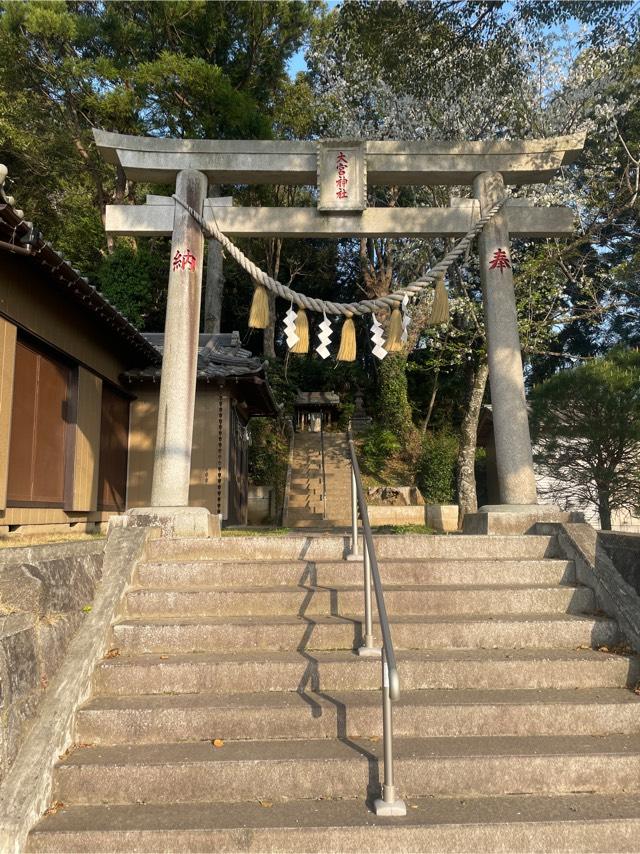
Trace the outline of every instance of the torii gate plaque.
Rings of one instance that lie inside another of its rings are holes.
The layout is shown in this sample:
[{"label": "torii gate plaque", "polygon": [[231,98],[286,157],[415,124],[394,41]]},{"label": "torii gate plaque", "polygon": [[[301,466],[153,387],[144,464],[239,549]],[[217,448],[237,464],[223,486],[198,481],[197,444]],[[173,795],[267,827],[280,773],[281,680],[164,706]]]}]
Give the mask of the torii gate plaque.
[{"label": "torii gate plaque", "polygon": [[[584,144],[584,134],[540,140],[455,143],[382,141],[233,141],[164,139],[129,136],[93,130],[97,146],[107,161],[121,166],[129,179],[176,184],[176,194],[206,217],[214,205],[218,227],[229,236],[345,237],[462,236],[479,215],[505,196],[505,184],[543,183],[578,156]],[[151,197],[143,206],[107,206],[106,229],[109,233],[153,236],[172,235],[168,303],[152,496],[153,508],[187,507],[188,497],[202,274],[203,237],[197,224],[171,198]],[[537,505],[510,255],[510,234],[531,237],[563,236],[573,233],[573,213],[565,207],[535,208],[519,201],[507,204],[480,234],[479,245],[498,474],[501,502],[499,509],[521,513],[524,526],[544,512]],[[320,185],[319,208],[238,208],[205,198],[207,184],[265,184]],[[472,185],[472,199],[453,200],[450,208],[366,209],[366,185]]]}]

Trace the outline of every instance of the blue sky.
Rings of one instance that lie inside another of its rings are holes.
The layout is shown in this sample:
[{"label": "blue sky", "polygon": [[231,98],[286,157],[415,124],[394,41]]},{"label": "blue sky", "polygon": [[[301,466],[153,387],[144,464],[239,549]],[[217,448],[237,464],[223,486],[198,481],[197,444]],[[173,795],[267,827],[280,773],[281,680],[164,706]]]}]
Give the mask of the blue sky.
[{"label": "blue sky", "polygon": [[298,72],[307,70],[307,66],[304,57],[305,48],[302,48],[292,56],[287,65],[287,71],[291,79],[295,79]]}]

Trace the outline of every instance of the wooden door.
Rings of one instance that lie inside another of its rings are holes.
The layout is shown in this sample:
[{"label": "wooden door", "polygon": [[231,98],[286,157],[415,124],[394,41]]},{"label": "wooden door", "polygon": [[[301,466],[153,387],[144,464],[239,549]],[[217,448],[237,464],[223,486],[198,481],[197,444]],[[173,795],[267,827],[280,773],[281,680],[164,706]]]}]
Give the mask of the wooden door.
[{"label": "wooden door", "polygon": [[69,387],[71,368],[26,343],[18,342],[16,348],[11,435],[9,449],[8,506],[21,506],[25,505],[59,507],[64,506],[65,468]]},{"label": "wooden door", "polygon": [[129,421],[129,399],[103,384],[102,397],[102,409],[98,495],[98,509],[121,512],[125,509],[126,499]]}]

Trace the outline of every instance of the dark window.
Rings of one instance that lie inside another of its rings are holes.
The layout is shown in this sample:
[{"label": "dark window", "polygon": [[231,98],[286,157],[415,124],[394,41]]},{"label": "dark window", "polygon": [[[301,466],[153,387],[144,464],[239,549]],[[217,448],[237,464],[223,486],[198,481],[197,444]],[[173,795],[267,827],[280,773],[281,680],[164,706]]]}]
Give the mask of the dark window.
[{"label": "dark window", "polygon": [[9,454],[8,505],[29,505],[64,506],[65,457],[70,368],[29,345],[18,341],[16,349],[11,434]]},{"label": "dark window", "polygon": [[102,399],[102,409],[98,496],[98,509],[121,511],[125,510],[128,450],[129,408],[129,400],[103,384]]}]

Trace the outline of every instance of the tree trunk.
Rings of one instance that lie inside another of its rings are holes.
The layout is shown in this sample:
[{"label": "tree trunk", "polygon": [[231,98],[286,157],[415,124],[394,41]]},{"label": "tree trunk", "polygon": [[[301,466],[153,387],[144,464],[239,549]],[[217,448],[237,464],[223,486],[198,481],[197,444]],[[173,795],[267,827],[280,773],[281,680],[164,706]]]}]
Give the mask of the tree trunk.
[{"label": "tree trunk", "polygon": [[396,353],[390,353],[383,359],[378,368],[380,385],[379,394],[379,416],[382,424],[400,438],[405,438],[411,433],[413,426],[411,407],[408,398],[407,380],[406,373],[407,355],[404,351]]},{"label": "tree trunk", "polygon": [[[269,317],[267,326],[263,331],[263,354],[266,358],[275,359],[276,355],[275,350],[276,301],[275,293],[268,291],[269,307]],[[278,238],[269,241],[267,248],[267,272],[273,279],[278,279],[280,264],[282,244],[282,240]]]},{"label": "tree trunk", "polygon": [[271,292],[268,293],[269,307],[269,316],[267,325],[263,331],[263,354],[265,358],[272,359],[276,359],[275,346],[276,305],[276,295]]},{"label": "tree trunk", "polygon": [[598,489],[598,507],[601,529],[607,531],[611,531],[611,511],[609,490],[605,487]]},{"label": "tree trunk", "polygon": [[487,363],[482,363],[476,369],[471,368],[470,373],[466,409],[460,429],[460,441],[457,464],[457,486],[459,505],[459,527],[461,528],[465,514],[477,512],[477,499],[475,479],[475,457],[477,441],[477,432],[480,413],[488,376],[488,367]]},{"label": "tree trunk", "polygon": [[[222,247],[217,240],[211,239],[207,245],[207,263],[204,304],[204,316],[203,331],[207,333],[219,333],[221,329],[221,319],[224,288],[223,259]],[[216,185],[210,185],[208,191],[208,197],[220,197],[220,187]]]},{"label": "tree trunk", "polygon": [[439,366],[434,369],[434,377],[432,391],[427,411],[422,428],[422,432],[426,433],[434,408],[438,390],[440,368]]}]

